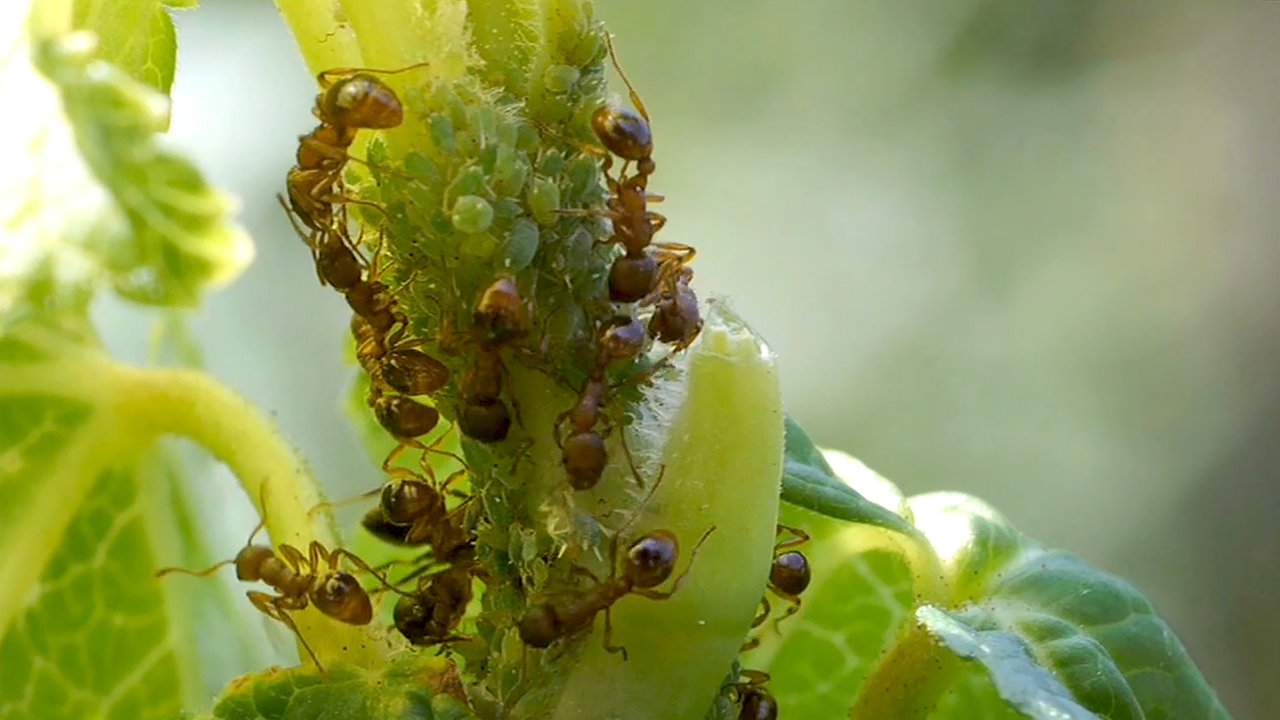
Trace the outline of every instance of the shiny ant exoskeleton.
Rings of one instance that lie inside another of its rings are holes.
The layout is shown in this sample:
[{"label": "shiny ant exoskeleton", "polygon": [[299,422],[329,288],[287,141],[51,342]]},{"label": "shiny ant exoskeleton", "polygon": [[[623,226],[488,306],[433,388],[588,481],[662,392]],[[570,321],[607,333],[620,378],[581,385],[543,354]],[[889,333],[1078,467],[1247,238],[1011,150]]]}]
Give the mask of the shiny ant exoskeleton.
[{"label": "shiny ant exoskeleton", "polygon": [[506,438],[511,424],[511,413],[501,397],[505,376],[501,353],[504,348],[523,337],[530,327],[531,315],[512,277],[503,276],[496,279],[484,290],[474,309],[472,335],[477,347],[474,363],[459,387],[458,425],[464,435],[478,441],[488,443],[498,442]]},{"label": "shiny ant exoskeleton", "polygon": [[[809,539],[808,534],[798,528],[777,524],[777,535],[790,534],[790,539],[778,541],[775,545],[767,583],[767,589],[789,603],[788,609],[774,623],[774,629],[778,630],[782,621],[798,612],[801,606],[800,595],[811,583],[811,569],[807,557],[797,550],[787,550],[805,544]],[[766,595],[761,597],[761,609],[750,626],[755,629],[765,622],[772,609]],[[742,646],[741,651],[745,652],[759,646],[759,637],[753,637]]]},{"label": "shiny ant exoskeleton", "polygon": [[[569,427],[569,436],[562,438],[557,429],[557,440],[562,449],[562,459],[573,489],[582,490],[594,487],[602,476],[607,460],[607,450],[602,432],[596,429],[601,422],[609,420],[603,411],[609,389],[605,372],[610,364],[634,358],[642,351],[645,340],[645,328],[634,318],[614,318],[601,330],[597,344],[597,359],[576,403],[557,420],[557,428],[567,420]],[[638,483],[644,484],[632,465]]]},{"label": "shiny ant exoskeleton", "polygon": [[674,353],[689,346],[701,331],[702,323],[697,297],[689,284],[693,276],[693,272],[689,265],[696,253],[695,249],[687,246],[660,244],[654,251],[658,256],[659,270],[653,293],[641,301],[641,305],[653,304],[654,310],[648,325],[649,334],[657,340],[670,344]]},{"label": "shiny ant exoskeleton", "polygon": [[394,608],[393,617],[396,629],[415,646],[431,646],[466,638],[455,633],[465,617],[466,611],[473,595],[474,568],[469,563],[457,563],[439,572],[419,578],[417,593],[401,595]]},{"label": "shiny ant exoskeleton", "polygon": [[368,70],[351,68],[326,70],[316,76],[322,91],[317,95],[313,113],[321,123],[310,133],[300,137],[295,165],[287,175],[288,202],[285,208],[307,229],[296,228],[318,258],[326,241],[346,240],[344,233],[335,238],[329,233],[335,226],[334,204],[352,202],[342,191],[342,172],[349,158],[349,150],[359,129],[385,130],[397,127],[403,122],[404,112],[402,104],[395,92],[374,74],[394,74],[421,67],[422,63],[393,71]]},{"label": "shiny ant exoskeleton", "polygon": [[530,647],[545,648],[558,640],[586,631],[592,626],[596,615],[603,611],[605,615],[604,646],[607,651],[621,653],[624,661],[628,658],[625,648],[612,645],[611,606],[629,593],[655,600],[665,600],[677,592],[688,573],[701,546],[714,530],[714,525],[705,532],[694,547],[684,571],[677,576],[669,590],[661,591],[652,589],[668,580],[675,567],[679,552],[679,544],[675,535],[668,530],[654,530],[634,541],[621,559],[623,567],[619,577],[618,534],[614,535],[610,545],[611,571],[609,578],[579,592],[539,603],[526,609],[517,622],[517,628],[522,641]]},{"label": "shiny ant exoskeleton", "polygon": [[740,675],[744,680],[730,685],[733,690],[740,707],[738,720],[777,720],[779,711],[776,699],[762,686],[770,680],[769,674],[760,671],[752,670],[741,670]]},{"label": "shiny ant exoskeleton", "polygon": [[340,563],[344,558],[361,570],[367,572],[389,587],[389,583],[357,556],[347,550],[338,548],[331,551],[318,541],[311,541],[307,555],[292,545],[281,544],[274,551],[270,546],[253,544],[253,537],[264,527],[265,521],[258,525],[234,559],[223,561],[198,572],[176,566],[157,569],[156,578],[176,572],[204,578],[229,563],[235,566],[237,579],[246,582],[263,582],[275,590],[275,594],[249,590],[245,595],[259,611],[285,625],[294,632],[316,666],[323,671],[323,666],[292,618],[291,613],[313,605],[325,615],[350,625],[366,625],[372,620],[373,612],[370,597],[353,575],[340,570]]}]

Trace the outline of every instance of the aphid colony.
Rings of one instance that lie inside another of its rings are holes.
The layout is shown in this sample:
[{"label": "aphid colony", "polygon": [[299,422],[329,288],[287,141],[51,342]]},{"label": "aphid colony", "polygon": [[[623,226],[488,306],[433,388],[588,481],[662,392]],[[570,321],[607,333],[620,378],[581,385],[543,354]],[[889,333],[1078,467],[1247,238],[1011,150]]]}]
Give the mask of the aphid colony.
[{"label": "aphid colony", "polygon": [[[602,208],[555,209],[552,222],[576,217],[609,222],[609,235],[593,245],[609,265],[598,296],[582,303],[591,352],[581,353],[578,374],[555,375],[556,383],[576,386],[577,400],[559,414],[553,428],[523,427],[519,405],[511,394],[510,361],[550,374],[556,372],[538,323],[550,323],[558,308],[537,308],[535,286],[547,273],[496,271],[468,301],[457,286],[416,288],[412,271],[387,280],[397,268],[383,256],[384,227],[375,242],[354,234],[348,207],[364,207],[371,216],[391,219],[389,208],[351,196],[344,180],[359,130],[390,130],[404,123],[405,107],[383,77],[412,71],[420,65],[394,70],[337,69],[321,72],[314,113],[320,124],[301,139],[282,203],[312,256],[320,282],[342,294],[353,312],[351,328],[359,364],[368,378],[367,403],[378,423],[397,443],[381,464],[388,479],[360,524],[386,543],[423,549],[410,574],[395,582],[348,551],[312,544],[306,554],[291,546],[246,545],[233,561],[239,580],[266,582],[276,593],[248,592],[254,607],[294,630],[317,666],[321,665],[290,615],[310,605],[342,623],[367,624],[374,618],[369,592],[340,567],[345,561],[395,595],[394,628],[415,646],[446,645],[467,639],[463,629],[477,581],[491,583],[478,539],[480,504],[465,492],[478,481],[465,459],[441,448],[448,430],[425,442],[440,426],[443,412],[474,449],[509,447],[516,455],[534,433],[550,432],[560,452],[567,485],[577,492],[597,487],[610,461],[606,437],[623,420],[618,393],[647,381],[661,364],[646,360],[653,342],[665,343],[668,358],[691,345],[703,325],[692,282],[693,247],[653,241],[667,220],[649,207],[662,199],[647,188],[656,167],[648,111],[614,59],[637,112],[605,104],[590,115],[590,129],[601,147],[568,141],[597,162],[608,191]],[[610,536],[610,576],[578,584],[552,597],[531,594],[511,623],[526,647],[540,649],[588,632],[603,612],[605,647],[626,657],[626,649],[612,645],[611,606],[629,594],[662,601],[678,590],[709,528],[667,590],[658,589],[674,574],[681,541],[667,529],[638,533],[622,551],[618,545],[631,520]],[[783,618],[795,612],[810,575],[806,558],[792,548],[807,539],[801,532],[779,527],[796,538],[778,544],[768,588],[792,604]],[[741,707],[741,718],[776,718],[776,702],[762,687],[766,674],[744,670],[745,680],[728,687]],[[412,324],[395,298],[432,292],[427,302],[469,306],[469,317],[440,313],[434,329]],[[441,482],[430,463],[433,457],[455,462],[459,468]],[[405,453],[418,450],[417,467],[404,466]],[[763,624],[770,607],[765,599],[753,627]],[[626,452],[631,472],[640,487],[646,483]]]}]

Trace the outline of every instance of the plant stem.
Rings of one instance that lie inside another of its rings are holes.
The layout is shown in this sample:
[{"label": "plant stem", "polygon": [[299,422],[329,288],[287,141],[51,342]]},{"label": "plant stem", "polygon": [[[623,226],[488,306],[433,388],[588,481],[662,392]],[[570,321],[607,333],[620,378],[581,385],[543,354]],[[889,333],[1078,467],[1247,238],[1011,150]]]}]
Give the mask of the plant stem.
[{"label": "plant stem", "polygon": [[942,694],[950,685],[961,663],[951,652],[942,651],[938,643],[916,621],[913,616],[905,623],[901,633],[889,652],[884,655],[864,682],[849,716],[853,720],[924,720],[934,708]]}]

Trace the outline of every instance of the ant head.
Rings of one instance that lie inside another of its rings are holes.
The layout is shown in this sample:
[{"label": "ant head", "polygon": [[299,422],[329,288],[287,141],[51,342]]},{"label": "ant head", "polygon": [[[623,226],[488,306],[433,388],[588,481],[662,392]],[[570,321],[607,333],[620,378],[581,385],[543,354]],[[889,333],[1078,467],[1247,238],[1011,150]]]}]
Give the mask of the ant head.
[{"label": "ant head", "polygon": [[323,120],[336,126],[356,128],[385,129],[396,127],[403,122],[403,107],[398,97],[392,89],[376,77],[365,73],[360,73],[341,79],[325,90],[317,102]]},{"label": "ant head", "polygon": [[738,716],[739,720],[778,720],[778,705],[772,695],[762,688],[754,686],[750,686],[740,691],[741,703],[741,710]]},{"label": "ant head", "polygon": [[592,130],[610,152],[628,161],[640,161],[651,156],[653,149],[653,141],[649,124],[641,115],[621,107],[605,105],[599,108],[592,115],[591,120]]},{"label": "ant head", "polygon": [[769,583],[787,595],[798,595],[804,591],[810,583],[811,577],[810,567],[806,557],[798,551],[789,551],[775,556],[770,570]]},{"label": "ant head", "polygon": [[400,479],[384,484],[381,494],[381,511],[388,522],[399,525],[409,525],[437,509],[439,515],[444,515],[444,503],[438,492],[428,483],[416,480]]},{"label": "ant head", "polygon": [[261,580],[261,569],[266,560],[276,557],[274,551],[269,546],[249,544],[242,548],[238,553],[234,561],[238,581],[254,582]]},{"label": "ant head", "polygon": [[559,637],[559,622],[551,605],[545,603],[528,608],[517,622],[518,631],[522,641],[528,646],[538,648],[546,648]]},{"label": "ant head", "polygon": [[474,319],[476,327],[486,342],[501,344],[514,339],[526,332],[530,323],[529,315],[513,278],[508,275],[496,279],[483,293],[475,308]]},{"label": "ant head", "polygon": [[666,530],[657,530],[649,533],[632,544],[627,553],[624,575],[635,586],[641,588],[650,588],[659,585],[670,576],[674,568],[678,553],[678,541],[674,534]]},{"label": "ant head", "polygon": [[338,572],[325,577],[322,583],[310,593],[310,599],[318,609],[326,615],[343,622],[354,625],[363,625],[371,622],[373,614],[371,600],[354,576],[344,572]]}]

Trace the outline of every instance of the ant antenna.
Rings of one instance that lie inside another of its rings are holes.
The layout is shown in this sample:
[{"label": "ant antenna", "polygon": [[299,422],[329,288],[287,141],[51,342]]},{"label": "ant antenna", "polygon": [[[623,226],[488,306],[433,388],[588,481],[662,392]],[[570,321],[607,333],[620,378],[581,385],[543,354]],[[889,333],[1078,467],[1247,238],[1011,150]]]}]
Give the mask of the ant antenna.
[{"label": "ant antenna", "polygon": [[644,104],[635,90],[619,63],[613,46],[611,34],[605,32],[605,38],[606,44],[611,61],[614,68],[628,89],[630,98],[633,104],[647,123],[651,121]]}]

